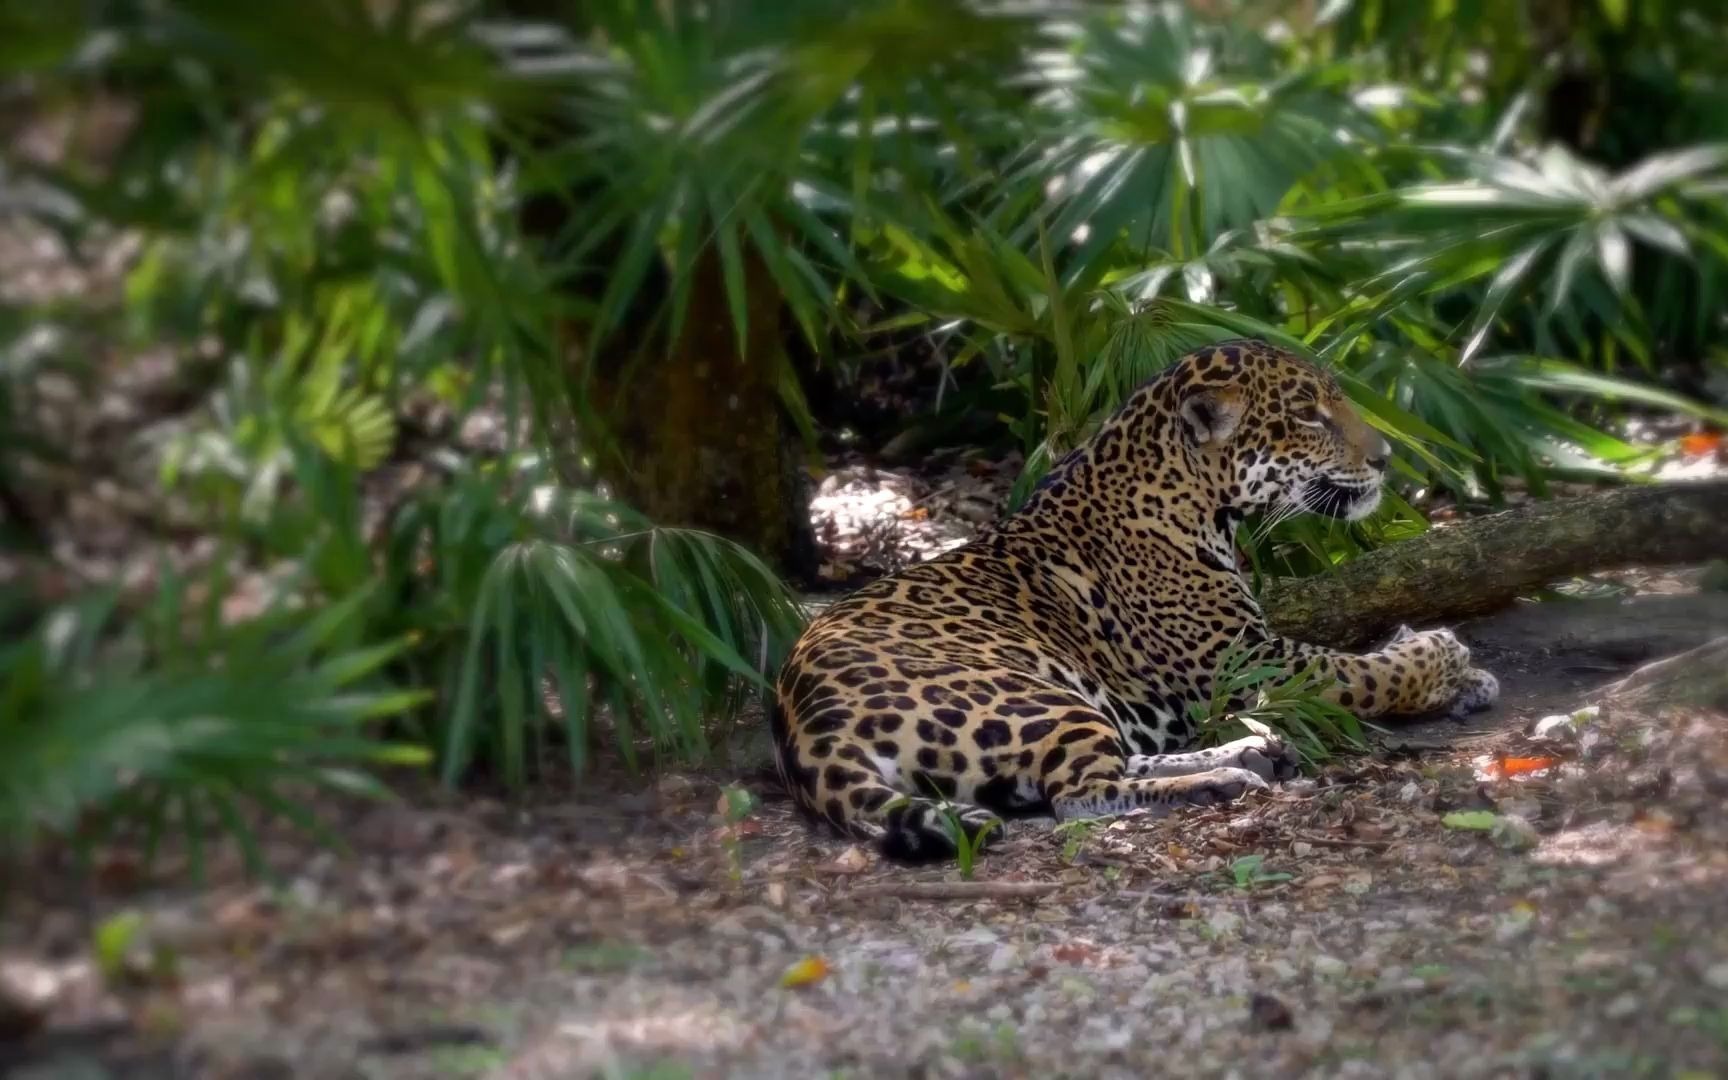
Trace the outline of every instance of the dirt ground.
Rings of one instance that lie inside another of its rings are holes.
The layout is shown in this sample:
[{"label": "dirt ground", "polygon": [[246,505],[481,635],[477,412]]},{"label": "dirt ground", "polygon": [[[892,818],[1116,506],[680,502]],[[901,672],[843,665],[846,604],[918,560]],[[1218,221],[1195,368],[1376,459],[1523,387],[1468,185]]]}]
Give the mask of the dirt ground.
[{"label": "dirt ground", "polygon": [[[231,851],[212,862],[205,890],[161,886],[120,855],[99,863],[96,894],[48,874],[15,893],[0,935],[0,974],[38,1014],[0,1018],[0,1069],[18,1077],[581,1077],[1728,1076],[1728,716],[1698,709],[1648,713],[1609,708],[1566,740],[1535,742],[1521,734],[1537,717],[1573,708],[1621,670],[1728,632],[1728,595],[1693,592],[1686,576],[1643,579],[1638,598],[1530,604],[1463,628],[1479,656],[1503,675],[1505,703],[1464,727],[1444,721],[1390,731],[1379,751],[1239,805],[1060,829],[1038,818],[1015,823],[966,884],[955,866],[908,871],[806,827],[760,776],[760,745],[746,740],[723,769],[595,785],[527,807],[412,790],[399,806],[333,808],[353,849],[347,858],[285,837],[270,848],[277,884],[246,882]],[[101,971],[98,926],[128,911],[139,928]],[[1445,815],[1479,809],[1520,820],[1493,833],[1446,825]],[[759,802],[728,826],[723,781],[754,788]],[[912,894],[930,883],[985,892],[932,899]]]}]

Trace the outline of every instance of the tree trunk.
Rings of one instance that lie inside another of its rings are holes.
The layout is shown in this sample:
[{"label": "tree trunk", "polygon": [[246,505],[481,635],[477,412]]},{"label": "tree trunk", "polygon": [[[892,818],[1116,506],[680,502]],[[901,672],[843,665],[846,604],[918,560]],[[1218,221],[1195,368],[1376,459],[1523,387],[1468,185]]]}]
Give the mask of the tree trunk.
[{"label": "tree trunk", "polygon": [[784,363],[780,295],[765,265],[748,249],[743,258],[746,293],[746,339],[741,353],[717,253],[710,247],[693,268],[685,323],[670,348],[620,335],[612,348],[629,356],[601,355],[589,384],[618,452],[601,458],[600,473],[616,487],[619,498],[661,524],[704,528],[742,543],[788,573],[808,577],[815,567],[814,541],[805,513],[807,504],[796,436],[782,411],[777,382]]},{"label": "tree trunk", "polygon": [[[781,296],[777,284],[751,248],[742,252],[746,293],[747,339],[740,353],[718,254],[710,245],[689,271],[692,275],[685,319],[677,340],[666,346],[667,301],[675,287],[670,273],[658,261],[649,268],[615,331],[594,357],[584,355],[587,327],[576,323],[566,328],[567,377],[582,384],[606,429],[604,439],[582,438],[578,431],[554,431],[561,461],[574,461],[583,450],[593,453],[598,474],[612,485],[619,499],[663,525],[703,528],[737,541],[789,576],[813,579],[819,558],[808,518],[801,443],[782,409],[777,387],[784,349]],[[520,218],[526,234],[548,240],[567,234],[572,209],[594,200],[596,191],[570,190],[558,196],[542,193],[526,199]],[[604,294],[610,268],[623,254],[616,236],[556,282],[559,288],[592,302]],[[581,471],[572,464],[560,470],[568,478]]]},{"label": "tree trunk", "polygon": [[1631,565],[1673,565],[1702,562],[1728,554],[1728,481],[1714,480],[1630,488],[1589,497],[1538,503],[1431,531],[1418,538],[1386,547],[1313,578],[1273,580],[1264,591],[1263,605],[1274,628],[1291,638],[1339,648],[1354,648],[1386,635],[1403,622],[1418,627],[1488,613],[1537,588],[1571,576]]}]

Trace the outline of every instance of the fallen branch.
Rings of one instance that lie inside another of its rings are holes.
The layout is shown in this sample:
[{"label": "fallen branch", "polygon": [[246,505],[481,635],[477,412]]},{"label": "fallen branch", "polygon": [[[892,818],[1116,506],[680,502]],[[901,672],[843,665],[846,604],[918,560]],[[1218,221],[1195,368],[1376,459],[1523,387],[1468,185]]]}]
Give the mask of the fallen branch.
[{"label": "fallen branch", "polygon": [[1713,480],[1628,488],[1580,498],[1535,503],[1430,531],[1417,538],[1388,546],[1313,578],[1273,580],[1264,590],[1263,605],[1273,626],[1281,633],[1305,641],[1341,648],[1357,647],[1385,635],[1404,622],[1420,628],[1494,611],[1547,584],[1582,574],[1633,565],[1654,566],[1698,563],[1722,556],[1728,529],[1728,480]]},{"label": "fallen branch", "polygon": [[856,899],[887,898],[930,900],[1018,900],[1042,898],[1062,888],[1061,883],[1047,882],[975,881],[939,881],[935,882],[905,882],[852,888],[846,895]]}]

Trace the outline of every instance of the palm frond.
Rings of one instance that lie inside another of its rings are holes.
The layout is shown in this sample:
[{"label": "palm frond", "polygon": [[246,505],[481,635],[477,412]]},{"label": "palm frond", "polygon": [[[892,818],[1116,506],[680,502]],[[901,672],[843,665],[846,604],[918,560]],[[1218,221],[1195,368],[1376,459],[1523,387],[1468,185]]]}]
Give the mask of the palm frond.
[{"label": "palm frond", "polygon": [[374,770],[385,764],[423,764],[429,757],[420,747],[377,739],[372,725],[422,705],[425,693],[398,689],[378,676],[406,647],[406,641],[357,642],[363,594],[319,609],[280,608],[239,624],[221,625],[211,611],[187,611],[182,584],[170,578],[143,620],[128,626],[117,623],[114,593],[100,593],[46,614],[33,632],[0,652],[7,693],[0,700],[0,843],[19,848],[49,834],[90,842],[121,828],[179,836],[190,852],[202,848],[213,825],[238,836],[250,857],[252,822],[260,815],[312,821],[307,793],[321,788],[382,796]]},{"label": "palm frond", "polygon": [[1017,183],[1035,185],[1053,195],[1052,235],[1072,243],[1069,272],[1099,273],[1101,262],[1160,255],[1187,260],[1209,249],[1222,234],[1270,217],[1302,180],[1335,159],[1355,154],[1349,131],[1367,122],[1336,88],[1340,72],[1321,68],[1273,73],[1248,38],[1222,25],[1200,23],[1178,5],[1137,6],[1077,23],[1052,23],[1048,47],[1033,54],[1030,75],[1048,134],[1030,150]]}]

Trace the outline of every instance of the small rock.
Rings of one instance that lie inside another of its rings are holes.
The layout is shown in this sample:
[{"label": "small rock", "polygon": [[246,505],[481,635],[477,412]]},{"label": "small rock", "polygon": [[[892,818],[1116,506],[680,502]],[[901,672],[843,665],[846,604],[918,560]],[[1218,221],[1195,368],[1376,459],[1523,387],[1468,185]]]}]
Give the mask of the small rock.
[{"label": "small rock", "polygon": [[1319,1054],[1331,1045],[1334,1025],[1330,1018],[1321,1013],[1310,1013],[1305,1016],[1299,1029],[1292,1038],[1310,1054]]},{"label": "small rock", "polygon": [[1297,795],[1309,795],[1316,791],[1318,786],[1314,779],[1301,777],[1284,782],[1282,786],[1284,792]]},{"label": "small rock", "polygon": [[1717,990],[1728,991],[1728,962],[1721,962],[1712,965],[1703,972],[1703,978],[1706,983]]},{"label": "small rock", "polygon": [[1126,1025],[1114,1025],[1103,1029],[1082,1039],[1081,1045],[1085,1050],[1106,1053],[1119,1052],[1126,1049],[1133,1043],[1134,1031]]},{"label": "small rock", "polygon": [[1083,1001],[1090,1001],[1096,994],[1091,984],[1086,980],[1074,977],[1064,977],[1057,984],[1059,990],[1068,997]]},{"label": "small rock", "polygon": [[1537,846],[1540,842],[1540,836],[1532,824],[1522,817],[1512,814],[1497,815],[1491,834],[1491,839],[1503,849],[1517,851],[1528,850]]},{"label": "small rock", "polygon": [[1316,974],[1327,977],[1335,977],[1345,973],[1348,966],[1343,960],[1324,954],[1320,954],[1312,958],[1311,965]]},{"label": "small rock", "polygon": [[1556,714],[1543,717],[1531,729],[1531,738],[1557,742],[1570,741],[1579,737],[1571,716]]},{"label": "small rock", "polygon": [[1401,801],[1407,803],[1416,801],[1422,794],[1421,786],[1415,780],[1405,782],[1398,792],[1398,796]]},{"label": "small rock", "polygon": [[1605,1011],[1606,1015],[1611,1019],[1625,1019],[1637,1012],[1639,1003],[1635,994],[1627,993],[1619,996],[1609,1003]]},{"label": "small rock", "polygon": [[1304,858],[1310,855],[1313,850],[1312,844],[1304,841],[1297,841],[1292,844],[1292,854],[1299,858]]},{"label": "small rock", "polygon": [[696,792],[696,784],[688,777],[677,774],[666,774],[655,784],[655,790],[660,799],[669,803],[681,802],[693,797]]},{"label": "small rock", "polygon": [[1496,921],[1494,937],[1499,944],[1507,944],[1528,934],[1534,927],[1536,912],[1533,906],[1526,903],[1518,903]]},{"label": "small rock", "polygon": [[1502,814],[1514,816],[1521,818],[1528,822],[1534,822],[1542,816],[1542,808],[1540,802],[1534,799],[1505,799],[1498,802],[1498,808]]},{"label": "small rock", "polygon": [[1289,1030],[1294,1024],[1293,1013],[1286,1003],[1272,994],[1263,992],[1256,992],[1251,995],[1249,1005],[1249,1023],[1252,1028],[1263,1031],[1280,1031]]}]

